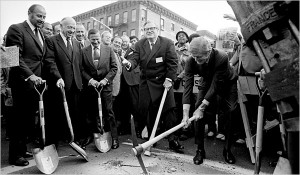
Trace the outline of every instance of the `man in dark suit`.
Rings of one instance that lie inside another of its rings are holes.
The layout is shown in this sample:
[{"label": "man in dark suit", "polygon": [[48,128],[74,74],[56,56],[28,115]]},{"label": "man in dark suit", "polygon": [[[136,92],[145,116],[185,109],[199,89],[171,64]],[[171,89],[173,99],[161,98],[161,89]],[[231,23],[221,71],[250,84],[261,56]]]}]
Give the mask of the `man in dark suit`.
[{"label": "man in dark suit", "polygon": [[[178,59],[175,50],[174,44],[171,40],[164,37],[158,36],[158,29],[157,25],[150,21],[147,21],[144,25],[145,38],[137,42],[135,46],[135,50],[132,57],[128,60],[124,59],[123,62],[124,66],[129,70],[134,70],[139,64],[141,72],[139,91],[139,111],[144,121],[147,120],[147,125],[148,133],[152,132],[153,127],[156,117],[161,100],[164,89],[165,88],[169,89],[164,105],[161,117],[164,122],[166,131],[176,125],[176,116],[174,111],[175,105],[174,95],[173,91],[172,84],[176,77],[177,61]],[[172,134],[168,138],[170,148],[178,152],[182,152],[183,146],[179,144],[178,137]]]},{"label": "man in dark suit", "polygon": [[[122,107],[128,111],[134,117],[137,130],[137,137],[141,138],[141,134],[144,124],[143,126],[143,121],[138,114],[138,107],[139,91],[140,73],[140,69],[138,65],[134,70],[130,71],[129,71],[124,67],[122,68],[121,83],[121,99]],[[134,44],[132,44],[127,50],[124,55],[125,59],[129,60],[129,58],[133,56],[134,48]],[[130,114],[126,121],[129,125],[130,118]]]},{"label": "man in dark suit", "polygon": [[14,114],[10,116],[14,122],[11,126],[11,131],[9,147],[9,163],[18,166],[26,166],[30,163],[24,158],[27,150],[26,145],[26,138],[34,126],[34,121],[36,112],[38,109],[38,105],[39,97],[33,86],[38,85],[45,81],[41,77],[42,75],[43,57],[46,51],[44,40],[44,38],[40,29],[44,22],[46,16],[46,12],[43,6],[35,4],[30,7],[28,11],[28,19],[22,23],[11,25],[8,30],[7,35],[6,46],[19,46],[19,66],[11,68],[9,76],[9,86],[11,87],[13,99],[13,110]]},{"label": "man in dark suit", "polygon": [[[104,130],[107,131],[108,125],[110,129],[113,141],[112,145],[112,149],[117,149],[119,145],[117,129],[114,113],[112,107],[112,83],[117,71],[117,65],[114,51],[111,47],[103,44],[101,44],[101,38],[99,30],[95,29],[91,29],[88,33],[88,37],[91,43],[91,45],[83,49],[83,66],[84,70],[83,73],[84,85],[87,86],[85,89],[86,104],[88,113],[88,118],[90,129],[88,132],[88,136],[90,136],[94,133],[100,133],[100,123],[98,105],[98,96],[95,87],[100,89],[99,85],[103,87],[101,94],[101,98],[103,114]],[[83,147],[90,143],[90,139],[83,142]]]},{"label": "man in dark suit", "polygon": [[[54,138],[62,135],[69,136],[66,132],[67,125],[64,111],[62,107],[62,96],[59,88],[64,87],[66,94],[67,101],[74,131],[74,137],[75,143],[78,143],[82,135],[81,128],[81,124],[83,119],[80,118],[80,112],[79,103],[80,93],[82,89],[82,53],[78,42],[74,39],[75,29],[76,23],[74,19],[70,17],[64,17],[60,22],[60,24],[62,31],[58,34],[51,37],[46,40],[47,46],[47,52],[45,56],[45,64],[49,71],[48,77],[49,79],[49,88],[50,98],[52,110],[48,110],[53,112],[52,115],[48,115],[49,122],[48,126],[52,126],[48,132],[52,134],[49,140],[57,144],[58,139]],[[65,128],[65,132],[60,133],[57,125],[61,125],[59,129]],[[47,117],[46,120],[47,123]]]},{"label": "man in dark suit", "polygon": [[86,31],[84,25],[81,23],[77,23],[76,26],[76,39],[79,43],[80,41],[80,47],[81,49],[90,45],[90,43],[86,38]]},{"label": "man in dark suit", "polygon": [[235,163],[235,159],[231,151],[232,136],[231,129],[232,113],[237,105],[237,77],[229,63],[228,57],[226,53],[212,48],[208,40],[203,37],[193,38],[191,42],[189,51],[190,51],[192,59],[188,59],[185,66],[185,82],[183,96],[183,122],[187,122],[188,125],[189,112],[193,90],[194,80],[194,75],[197,74],[203,78],[202,86],[199,86],[199,91],[196,103],[196,109],[193,115],[196,115],[195,130],[195,142],[198,146],[196,154],[193,160],[196,165],[202,164],[205,157],[204,143],[205,123],[203,117],[204,111],[205,111],[215,107],[210,104],[216,95],[221,96],[223,101],[222,105],[226,122],[226,143],[224,147],[223,154],[226,162],[231,164]]}]

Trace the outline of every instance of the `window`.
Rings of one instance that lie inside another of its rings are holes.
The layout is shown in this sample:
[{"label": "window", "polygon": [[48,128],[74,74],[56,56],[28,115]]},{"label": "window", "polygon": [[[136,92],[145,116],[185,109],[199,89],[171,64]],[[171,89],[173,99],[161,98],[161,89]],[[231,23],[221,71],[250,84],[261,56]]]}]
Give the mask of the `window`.
[{"label": "window", "polygon": [[90,22],[87,22],[87,30],[88,32],[91,27],[89,26],[91,25]]},{"label": "window", "polygon": [[[100,30],[104,29],[104,26],[102,24],[104,24],[104,18],[100,18],[100,22],[102,22],[100,23]],[[103,23],[101,24],[101,23]]]},{"label": "window", "polygon": [[93,27],[94,29],[98,29],[98,24],[100,24],[96,21],[93,21]]},{"label": "window", "polygon": [[115,17],[115,25],[118,25],[119,23],[119,14],[116,14]]},{"label": "window", "polygon": [[173,23],[171,23],[171,31],[174,31],[175,29],[175,24]]},{"label": "window", "polygon": [[128,12],[126,10],[123,14],[123,23],[127,23],[128,17]]},{"label": "window", "polygon": [[125,35],[127,35],[127,33],[128,32],[124,31],[122,32],[122,36]]},{"label": "window", "polygon": [[132,29],[130,33],[130,36],[136,36],[135,31],[135,29]]},{"label": "window", "polygon": [[146,20],[146,10],[144,9],[142,9],[141,14],[141,18],[142,22],[145,22]]},{"label": "window", "polygon": [[134,10],[136,9],[132,10],[132,15],[131,13],[132,17],[131,15],[132,19],[132,22],[135,22],[136,20],[136,10]]},{"label": "window", "polygon": [[110,15],[107,19],[107,22],[108,26],[111,26],[112,19]]},{"label": "window", "polygon": [[161,30],[164,30],[164,19],[161,18]]}]

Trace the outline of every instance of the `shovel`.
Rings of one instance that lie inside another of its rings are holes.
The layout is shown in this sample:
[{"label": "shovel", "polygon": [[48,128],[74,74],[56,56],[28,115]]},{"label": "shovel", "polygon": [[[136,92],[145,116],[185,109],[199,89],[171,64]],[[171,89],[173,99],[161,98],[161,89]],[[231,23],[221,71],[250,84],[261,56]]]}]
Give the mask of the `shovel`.
[{"label": "shovel", "polygon": [[62,86],[60,87],[63,97],[63,102],[66,116],[68,125],[70,132],[71,136],[71,140],[70,140],[69,144],[72,148],[74,150],[79,154],[87,161],[88,161],[88,158],[86,152],[79,146],[75,143],[74,142],[74,135],[71,121],[69,113],[68,106],[66,99],[65,91],[63,87]]},{"label": "shovel", "polygon": [[[155,136],[158,125],[160,118],[161,114],[164,104],[168,90],[169,89],[165,88],[163,94],[159,108],[155,122],[154,126],[152,130],[151,135],[149,140],[153,139]],[[151,156],[151,151],[150,153],[151,146],[150,146],[145,150],[144,155],[149,156]]]},{"label": "shovel", "polygon": [[100,133],[94,133],[94,142],[97,148],[100,152],[104,153],[108,152],[111,148],[112,144],[112,141],[111,132],[104,132],[103,125],[103,116],[102,111],[101,96],[101,92],[103,88],[103,86],[102,85],[99,91],[95,86],[95,89],[98,95],[98,106],[100,121]]},{"label": "shovel", "polygon": [[56,169],[58,165],[59,160],[57,151],[54,145],[54,144],[47,146],[45,146],[45,128],[44,111],[43,98],[43,94],[46,89],[47,86],[45,82],[44,84],[44,87],[41,92],[38,90],[36,86],[34,86],[35,89],[39,95],[40,100],[39,101],[39,115],[40,123],[42,130],[42,141],[43,145],[42,148],[33,148],[32,151],[34,159],[38,168],[42,173],[47,174],[52,174]]}]

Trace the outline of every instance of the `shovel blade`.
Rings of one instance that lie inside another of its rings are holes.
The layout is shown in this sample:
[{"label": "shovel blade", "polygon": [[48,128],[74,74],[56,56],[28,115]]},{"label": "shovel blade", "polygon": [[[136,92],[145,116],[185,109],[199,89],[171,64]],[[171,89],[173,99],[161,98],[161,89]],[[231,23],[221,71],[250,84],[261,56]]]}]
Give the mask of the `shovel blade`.
[{"label": "shovel blade", "polygon": [[37,148],[32,149],[33,156],[37,166],[40,171],[45,174],[52,174],[56,169],[58,165],[59,160],[57,151],[54,145],[55,144],[50,145],[43,148],[45,149]]},{"label": "shovel blade", "polygon": [[86,152],[79,146],[75,143],[73,142],[69,143],[69,144],[73,149],[74,150],[80,155],[88,162],[88,157]]},{"label": "shovel blade", "polygon": [[98,133],[94,133],[94,141],[95,145],[100,152],[104,153],[108,152],[111,148],[112,144],[112,141],[111,132],[105,132],[102,134]]}]

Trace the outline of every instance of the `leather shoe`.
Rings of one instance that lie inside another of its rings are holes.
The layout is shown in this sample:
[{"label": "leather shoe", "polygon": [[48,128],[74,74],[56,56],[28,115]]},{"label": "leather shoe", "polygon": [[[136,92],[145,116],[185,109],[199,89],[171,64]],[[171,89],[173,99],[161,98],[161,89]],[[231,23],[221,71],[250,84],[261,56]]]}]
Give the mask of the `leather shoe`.
[{"label": "leather shoe", "polygon": [[19,166],[25,166],[29,165],[29,163],[24,157],[20,157],[13,160],[11,160],[8,162],[12,165]]},{"label": "leather shoe", "polygon": [[203,150],[197,150],[196,153],[195,157],[193,159],[194,164],[199,165],[203,163],[203,159],[207,156],[205,156],[205,151]]},{"label": "leather shoe", "polygon": [[112,145],[112,149],[117,149],[119,147],[119,143],[118,139],[113,139]]},{"label": "leather shoe", "polygon": [[86,137],[88,138],[84,139],[81,145],[82,148],[85,149],[86,149],[86,148],[89,144],[93,142],[93,138],[91,137]]},{"label": "leather shoe", "polygon": [[183,151],[181,150],[185,148],[181,145],[179,143],[177,140],[171,140],[173,141],[169,141],[169,148],[175,151],[175,152],[182,153]]},{"label": "leather shoe", "polygon": [[235,158],[230,150],[228,150],[224,149],[223,151],[223,155],[225,159],[226,162],[230,164],[234,164],[235,162]]}]

